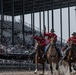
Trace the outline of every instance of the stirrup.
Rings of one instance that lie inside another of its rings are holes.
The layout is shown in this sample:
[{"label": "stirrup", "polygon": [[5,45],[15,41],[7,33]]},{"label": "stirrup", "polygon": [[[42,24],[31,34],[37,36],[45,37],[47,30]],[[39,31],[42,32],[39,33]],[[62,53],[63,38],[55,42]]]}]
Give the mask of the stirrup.
[{"label": "stirrup", "polygon": [[45,54],[44,55],[43,53],[42,58],[44,58]]},{"label": "stirrup", "polygon": [[46,53],[42,55],[42,58],[45,58]]},{"label": "stirrup", "polygon": [[66,55],[62,57],[62,60],[64,60],[66,56]]}]

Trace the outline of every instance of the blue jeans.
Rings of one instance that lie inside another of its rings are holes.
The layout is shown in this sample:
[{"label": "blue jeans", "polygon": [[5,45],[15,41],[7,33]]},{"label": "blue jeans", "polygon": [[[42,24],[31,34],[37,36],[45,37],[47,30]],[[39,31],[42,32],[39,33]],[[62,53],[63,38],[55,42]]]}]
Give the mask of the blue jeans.
[{"label": "blue jeans", "polygon": [[45,52],[45,47],[43,47],[43,51]]},{"label": "blue jeans", "polygon": [[61,59],[64,59],[67,55],[67,54],[70,49],[70,47],[69,47],[66,49],[65,50],[63,54],[63,58]]},{"label": "blue jeans", "polygon": [[41,49],[41,51],[42,49],[44,53],[45,49],[45,45],[44,47],[40,47]]},{"label": "blue jeans", "polygon": [[50,42],[45,48],[44,53],[46,53],[50,45]]},{"label": "blue jeans", "polygon": [[[57,45],[59,44],[56,44],[56,48],[57,50],[60,55],[61,57],[62,55],[60,46]],[[44,53],[46,53],[50,45],[50,42],[45,48],[45,49]]]},{"label": "blue jeans", "polygon": [[57,44],[56,43],[56,48],[60,56],[62,56],[61,49],[61,47]]},{"label": "blue jeans", "polygon": [[68,51],[69,51],[70,47],[69,47],[65,50],[64,54],[65,56]]}]

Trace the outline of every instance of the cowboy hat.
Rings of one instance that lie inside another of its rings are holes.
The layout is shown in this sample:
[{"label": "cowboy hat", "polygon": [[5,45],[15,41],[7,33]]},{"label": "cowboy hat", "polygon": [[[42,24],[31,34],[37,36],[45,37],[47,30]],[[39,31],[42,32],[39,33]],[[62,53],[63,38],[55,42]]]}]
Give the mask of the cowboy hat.
[{"label": "cowboy hat", "polygon": [[43,37],[41,33],[39,36],[39,37]]},{"label": "cowboy hat", "polygon": [[54,29],[51,29],[51,32],[55,32]]},{"label": "cowboy hat", "polygon": [[76,31],[75,33],[74,31],[72,35],[76,35]]}]

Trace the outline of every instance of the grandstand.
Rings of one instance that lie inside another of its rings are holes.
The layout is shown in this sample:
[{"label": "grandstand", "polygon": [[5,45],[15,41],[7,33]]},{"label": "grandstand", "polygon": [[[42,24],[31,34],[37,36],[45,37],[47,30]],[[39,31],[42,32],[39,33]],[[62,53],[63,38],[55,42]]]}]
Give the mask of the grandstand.
[{"label": "grandstand", "polygon": [[[31,27],[31,25],[25,22],[25,27],[24,25],[25,32],[25,36],[26,34],[25,39],[25,48],[24,46],[22,47],[21,48],[22,42],[22,38],[23,40],[22,33],[22,25],[21,27],[22,23],[20,22],[16,22],[16,20],[14,24],[16,25],[14,26],[15,32],[15,44],[13,47],[11,43],[12,43],[12,29],[11,31],[12,27],[12,22],[10,21],[4,21],[3,24],[3,30],[4,28],[3,32],[4,44],[0,46],[3,47],[4,51],[3,51],[1,55],[0,53],[0,56],[2,60],[0,61],[3,63],[0,63],[0,64],[2,67],[0,67],[1,68],[5,67],[5,65],[2,66],[2,64],[7,64],[6,65],[8,69],[10,69],[9,66],[10,64],[12,69],[13,67],[13,69],[16,68],[20,67],[23,68],[28,66],[24,66],[22,63],[26,61],[26,65],[27,65],[27,61],[29,61],[33,62],[35,60],[33,60],[35,56],[35,52],[34,51],[32,38],[31,38],[33,34],[32,35],[31,29],[30,25]],[[39,35],[40,33],[38,30],[40,29],[36,28],[35,29],[35,35]],[[31,63],[30,67],[31,69],[33,65],[33,70],[35,67],[36,66],[32,64]],[[60,40],[59,38],[58,44],[60,44]],[[21,62],[22,66],[23,66],[25,67],[21,67],[20,65]],[[11,65],[15,64],[16,66],[16,67]],[[14,63],[12,64],[11,61],[14,62]],[[16,64],[17,63],[19,63],[19,65],[17,65]],[[0,20],[0,24],[1,26],[1,22]],[[62,43],[65,44],[65,42]],[[28,68],[27,68],[25,69],[30,69]]]},{"label": "grandstand", "polygon": [[[71,26],[70,21],[71,23],[70,18],[71,14],[70,13],[70,7],[72,6],[76,6],[76,0],[0,0],[0,70],[9,70],[7,71],[14,70],[35,70],[34,58],[36,53],[35,54],[34,48],[34,44],[33,44],[34,42],[32,38],[30,38],[34,35],[38,35],[44,31],[40,30],[43,28],[41,27],[42,25],[44,30],[45,23],[46,17],[47,19],[47,30],[49,33],[50,27],[51,26],[51,28],[55,29],[55,26],[58,26],[56,25],[54,25],[55,20],[54,13],[54,9],[59,9],[59,14],[60,20],[59,18],[60,25],[60,29],[59,27],[60,33],[60,37],[62,38],[58,38],[58,42],[57,42],[59,46],[64,46],[65,44],[65,40],[61,39],[64,37],[62,36],[64,31],[63,30],[63,19],[62,21],[63,17],[63,11],[62,9],[66,7],[67,7],[68,15],[68,19],[67,17],[68,23],[67,21],[68,33],[68,37],[70,37],[70,29],[71,31],[70,24]],[[39,15],[38,15],[37,19],[39,19],[38,24],[39,22],[39,28],[35,28],[36,26],[34,22],[36,22],[35,18],[35,14],[37,11]],[[24,21],[28,18],[25,19],[25,16],[28,14],[30,14],[31,23],[29,24],[26,22]],[[21,16],[20,19],[20,21],[15,21],[15,16]],[[5,16],[9,16],[11,17],[8,21],[3,19]],[[39,70],[41,70],[41,66],[39,63]],[[45,66],[46,68],[44,69],[48,70],[48,68],[46,64]],[[46,11],[47,13],[47,18],[46,15]],[[49,22],[51,21],[51,25],[50,24]],[[51,13],[50,11],[51,9]],[[50,19],[51,17],[51,20]]]},{"label": "grandstand", "polygon": [[[12,22],[10,21],[4,21],[3,26],[4,31],[3,29],[3,35],[6,40],[7,45],[8,44],[11,44],[13,42],[11,41],[12,39],[11,35],[12,37]],[[15,44],[18,44],[22,42],[22,37],[23,39],[22,34],[22,25],[21,27],[22,24],[18,22],[15,22],[15,28],[14,26],[15,32],[14,30],[15,38]],[[32,35],[31,28],[28,26],[27,25],[28,25],[30,24],[26,23],[24,24],[28,24],[26,25],[25,26],[24,29],[26,30],[24,31],[26,36],[25,35],[25,40],[26,46],[28,44],[32,45],[32,40],[31,39]],[[38,34],[39,34],[39,31],[36,30],[35,33]],[[1,26],[1,22],[0,20],[0,24]],[[0,31],[1,31],[1,30],[0,29]],[[30,42],[30,43],[29,44],[29,42]]]},{"label": "grandstand", "polygon": [[[3,35],[4,37],[3,38],[6,39],[6,40],[3,41],[6,41],[6,44],[11,45],[12,42],[12,22],[11,21],[5,21],[3,22],[3,28],[4,30],[3,30]],[[20,22],[15,22],[15,25],[14,28],[15,30],[14,30],[14,35],[15,35],[15,44],[22,44],[23,36],[22,36],[23,34],[22,34],[22,24]],[[24,30],[25,30],[24,32],[25,32],[25,34],[26,36],[25,36],[25,43],[26,45],[33,45],[32,38],[31,38],[32,37],[32,31],[31,31],[31,27],[30,27],[31,25],[26,22],[25,22]],[[39,32],[39,28],[37,28],[35,29],[35,35],[39,35],[41,33]],[[0,25],[1,25],[1,21],[0,21]],[[64,39],[63,41],[65,41]],[[60,40],[60,37],[59,40]],[[0,33],[2,33],[0,32]],[[0,30],[1,31],[1,30]]]}]

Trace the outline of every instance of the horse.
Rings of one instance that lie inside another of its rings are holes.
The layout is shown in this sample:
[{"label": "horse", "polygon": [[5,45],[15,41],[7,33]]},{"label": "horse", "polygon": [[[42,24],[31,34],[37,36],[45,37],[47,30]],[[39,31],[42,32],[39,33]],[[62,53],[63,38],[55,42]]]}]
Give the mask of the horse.
[{"label": "horse", "polygon": [[50,65],[51,74],[53,74],[53,67],[52,63],[55,63],[56,65],[56,70],[60,69],[59,68],[59,64],[60,56],[59,58],[58,53],[56,49],[55,41],[53,37],[50,39],[50,45],[47,51],[46,57],[47,57],[48,62]]},{"label": "horse", "polygon": [[[70,48],[68,53],[67,54],[65,58],[65,61],[67,61],[69,65],[69,69],[71,73],[72,72],[71,65],[72,67],[72,63],[76,63],[76,51],[75,46],[73,41],[71,40],[69,44],[69,46]],[[74,64],[73,67],[74,69]]]},{"label": "horse", "polygon": [[44,53],[41,46],[37,43],[36,44],[35,48],[36,52],[35,61],[36,66],[36,70],[34,72],[36,75],[38,68],[38,63],[42,64],[43,73],[44,75],[44,67],[45,61],[42,57],[43,53]]}]

